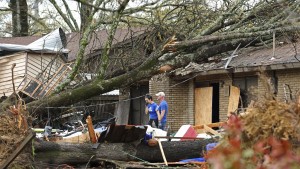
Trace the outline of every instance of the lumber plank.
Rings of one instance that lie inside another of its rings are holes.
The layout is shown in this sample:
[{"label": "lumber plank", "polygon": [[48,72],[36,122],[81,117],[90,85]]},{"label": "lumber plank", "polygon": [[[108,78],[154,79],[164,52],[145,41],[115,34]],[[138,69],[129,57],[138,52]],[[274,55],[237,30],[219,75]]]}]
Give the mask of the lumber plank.
[{"label": "lumber plank", "polygon": [[35,137],[35,133],[33,132],[29,132],[29,133],[22,143],[17,148],[6,160],[0,167],[0,169],[6,169],[13,160],[17,157],[27,144],[29,142]]},{"label": "lumber plank", "polygon": [[[226,122],[215,122],[217,123],[213,123],[205,124],[205,125],[212,128],[213,127],[220,127],[226,124]],[[193,126],[194,129],[204,129],[204,125],[202,124],[200,125]]]}]

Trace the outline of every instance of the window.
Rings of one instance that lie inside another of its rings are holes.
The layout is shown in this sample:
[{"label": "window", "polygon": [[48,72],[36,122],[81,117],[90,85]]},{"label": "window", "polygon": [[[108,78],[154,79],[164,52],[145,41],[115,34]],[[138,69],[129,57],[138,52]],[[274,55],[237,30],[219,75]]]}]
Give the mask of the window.
[{"label": "window", "polygon": [[258,98],[256,97],[258,82],[258,77],[256,76],[249,76],[251,77],[234,78],[233,82],[234,86],[239,87],[240,89],[240,93],[241,97],[240,100],[239,107],[245,108],[246,106],[247,108],[251,101],[251,100],[255,100],[254,101]]}]

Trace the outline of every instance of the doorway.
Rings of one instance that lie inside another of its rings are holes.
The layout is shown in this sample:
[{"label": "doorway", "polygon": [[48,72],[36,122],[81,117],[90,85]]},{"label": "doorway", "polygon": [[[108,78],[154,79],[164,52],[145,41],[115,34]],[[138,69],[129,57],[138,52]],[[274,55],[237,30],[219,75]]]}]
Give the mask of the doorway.
[{"label": "doorway", "polygon": [[131,99],[130,106],[129,120],[129,124],[136,125],[140,125],[147,124],[148,120],[148,115],[145,114],[145,100],[144,96],[148,93],[149,93],[149,85],[138,85],[140,86],[135,86],[131,87],[130,92]]},{"label": "doorway", "polygon": [[209,83],[196,83],[195,87],[195,125],[207,124],[210,123],[219,122],[219,83],[213,83],[207,82]]},{"label": "doorway", "polygon": [[212,89],[213,87],[212,103],[212,123],[219,122],[219,83],[211,83]]}]

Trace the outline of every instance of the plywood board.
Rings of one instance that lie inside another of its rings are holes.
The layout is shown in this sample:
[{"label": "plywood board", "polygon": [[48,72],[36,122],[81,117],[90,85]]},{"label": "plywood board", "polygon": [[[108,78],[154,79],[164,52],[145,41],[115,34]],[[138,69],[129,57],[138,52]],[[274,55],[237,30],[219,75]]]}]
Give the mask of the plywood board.
[{"label": "plywood board", "polygon": [[231,112],[235,112],[238,108],[240,93],[240,89],[238,87],[232,86],[230,88],[230,94],[229,98],[228,109],[227,116],[229,116]]},{"label": "plywood board", "polygon": [[116,124],[120,125],[124,125],[128,124],[129,117],[130,105],[130,100],[126,100],[128,101],[120,101],[118,102],[118,106],[116,114],[117,118]]},{"label": "plywood board", "polygon": [[212,102],[213,88],[211,87],[205,87],[203,88],[196,88],[195,91],[195,125],[198,125],[212,123]]}]

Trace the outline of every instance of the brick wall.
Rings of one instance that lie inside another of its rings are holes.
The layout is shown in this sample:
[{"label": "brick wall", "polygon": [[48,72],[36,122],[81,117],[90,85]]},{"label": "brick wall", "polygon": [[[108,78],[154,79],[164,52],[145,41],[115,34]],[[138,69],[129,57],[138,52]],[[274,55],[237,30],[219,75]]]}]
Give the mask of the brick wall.
[{"label": "brick wall", "polygon": [[[295,69],[291,70],[280,70],[276,71],[276,75],[278,79],[278,90],[277,97],[280,101],[284,101],[285,97],[284,88],[284,84],[286,84],[290,86],[291,92],[293,99],[297,96],[299,91],[300,91],[300,69]],[[287,87],[286,89],[288,89]]]},{"label": "brick wall", "polygon": [[186,124],[193,123],[193,112],[187,111],[192,108],[193,103],[193,99],[189,99],[194,97],[193,96],[193,89],[189,88],[191,84],[187,81],[187,82],[182,83],[179,81],[175,81],[167,77],[163,74],[159,75],[157,75],[152,78],[149,82],[149,90],[150,94],[154,96],[156,102],[159,104],[156,99],[155,93],[162,91],[165,92],[166,96],[165,98],[168,103],[169,109],[167,120],[171,131],[177,131],[181,126],[182,125]]},{"label": "brick wall", "polygon": [[[264,97],[268,93],[267,90],[266,85],[269,85],[270,81],[269,77],[275,76],[277,79],[277,91],[276,98],[280,101],[285,101],[284,84],[287,84],[290,88],[292,96],[292,98],[295,98],[300,90],[300,75],[299,73],[300,69],[289,69],[285,70],[276,70],[273,76],[273,72],[267,72],[267,80],[265,79],[258,78],[258,94],[260,97]],[[288,89],[286,86],[286,90],[288,91]]]},{"label": "brick wall", "polygon": [[194,102],[195,98],[194,100],[195,90],[194,92],[195,85],[194,78],[193,80],[189,80],[188,85],[189,85],[188,88],[188,98],[189,100],[187,104],[188,108],[187,107],[188,116],[188,120],[187,118],[188,124],[190,124],[194,125],[195,120],[194,115]]},{"label": "brick wall", "polygon": [[219,90],[220,90],[219,101],[219,121],[223,121],[227,120],[227,115],[229,100],[228,90],[230,90],[229,88],[232,84],[232,79],[229,78],[224,76],[221,80],[222,80],[222,83],[220,83]]},{"label": "brick wall", "polygon": [[190,122],[190,113],[193,114],[193,112],[189,112],[188,109],[189,102],[194,99],[189,98],[189,82],[180,83],[182,81],[178,81],[170,80],[170,85],[169,92],[170,90],[169,97],[169,109],[168,122],[170,126],[171,124],[171,128],[172,132],[173,130],[177,131],[182,125],[191,123]]}]

